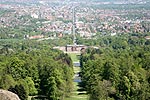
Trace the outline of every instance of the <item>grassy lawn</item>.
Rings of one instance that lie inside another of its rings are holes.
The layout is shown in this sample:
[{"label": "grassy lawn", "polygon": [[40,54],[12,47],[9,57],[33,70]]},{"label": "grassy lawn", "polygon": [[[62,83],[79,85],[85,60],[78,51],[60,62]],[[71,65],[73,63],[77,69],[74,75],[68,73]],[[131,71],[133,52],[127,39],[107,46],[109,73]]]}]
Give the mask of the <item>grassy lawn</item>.
[{"label": "grassy lawn", "polygon": [[[67,100],[88,100],[88,95],[87,97],[86,91],[78,91],[81,89],[80,85],[79,87],[77,82],[73,82],[74,87],[72,92],[70,96],[70,97],[64,99]],[[73,62],[79,62],[79,57],[80,53],[68,53],[68,54],[71,58]],[[80,67],[73,67],[74,71],[74,73],[77,73],[81,71]]]},{"label": "grassy lawn", "polygon": [[67,98],[64,100],[89,100],[86,98],[77,98],[69,97],[71,98]]},{"label": "grassy lawn", "polygon": [[88,98],[86,94],[83,94],[79,95],[79,93],[78,89],[80,89],[80,86],[79,88],[78,83],[74,82],[74,89],[70,97],[64,99],[67,100],[88,100]]},{"label": "grassy lawn", "polygon": [[74,73],[77,73],[81,71],[80,67],[73,67],[74,71]]},{"label": "grassy lawn", "polygon": [[[79,91],[81,89],[80,85],[79,87],[77,82],[73,82],[74,87],[72,92],[70,96],[70,97],[64,99],[67,100],[89,100],[87,95],[86,92],[87,91],[81,91],[83,90]],[[74,71],[74,73],[76,73],[80,72],[81,68],[80,70],[80,67],[73,67]]]},{"label": "grassy lawn", "polygon": [[79,62],[79,55],[81,54],[77,53],[68,53],[68,54],[71,58],[73,62]]}]

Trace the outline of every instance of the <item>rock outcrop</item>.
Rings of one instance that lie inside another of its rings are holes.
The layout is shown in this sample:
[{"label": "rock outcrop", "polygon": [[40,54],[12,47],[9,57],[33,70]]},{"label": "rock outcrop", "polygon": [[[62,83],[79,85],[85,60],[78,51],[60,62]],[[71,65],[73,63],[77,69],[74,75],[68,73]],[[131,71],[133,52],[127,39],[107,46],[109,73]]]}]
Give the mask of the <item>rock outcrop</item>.
[{"label": "rock outcrop", "polygon": [[9,91],[0,89],[0,100],[20,100],[19,97],[15,94]]}]

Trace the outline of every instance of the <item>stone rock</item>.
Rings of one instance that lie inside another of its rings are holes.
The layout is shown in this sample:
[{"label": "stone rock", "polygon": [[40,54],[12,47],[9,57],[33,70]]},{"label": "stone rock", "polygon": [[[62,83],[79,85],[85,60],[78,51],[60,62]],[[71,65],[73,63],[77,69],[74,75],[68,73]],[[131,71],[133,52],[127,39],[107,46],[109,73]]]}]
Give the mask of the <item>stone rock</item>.
[{"label": "stone rock", "polygon": [[0,89],[0,100],[20,100],[18,96],[16,94],[9,91]]}]

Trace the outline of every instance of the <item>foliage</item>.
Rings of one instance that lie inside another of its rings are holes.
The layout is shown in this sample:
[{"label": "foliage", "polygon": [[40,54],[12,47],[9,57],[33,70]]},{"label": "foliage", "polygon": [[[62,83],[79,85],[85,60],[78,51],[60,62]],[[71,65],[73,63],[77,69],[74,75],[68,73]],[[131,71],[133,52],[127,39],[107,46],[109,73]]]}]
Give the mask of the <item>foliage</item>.
[{"label": "foliage", "polygon": [[25,80],[21,79],[22,80],[19,80],[15,86],[16,87],[12,87],[12,85],[8,90],[13,92],[17,94],[21,100],[28,100],[29,91],[28,88],[29,88]]},{"label": "foliage", "polygon": [[[109,42],[105,42],[107,43],[104,48],[96,49],[90,48],[86,50],[86,52],[82,54],[80,61],[81,63],[81,70],[82,84],[83,86],[87,91],[90,97],[90,100],[114,100],[112,99],[119,100],[117,99],[126,100],[135,100],[139,99],[141,100],[145,100],[150,98],[150,94],[149,75],[149,70],[150,70],[148,66],[149,64],[149,54],[149,45],[146,45],[140,42],[142,39],[127,38],[121,39],[123,37],[113,37],[108,39]],[[135,42],[129,42],[128,39],[130,39],[130,41],[137,41]]]},{"label": "foliage", "polygon": [[18,45],[13,44],[9,44],[9,41],[8,44],[10,45],[5,47],[9,50],[8,51],[13,48],[13,52],[2,52],[0,56],[0,85],[1,88],[9,90],[15,93],[19,96],[21,100],[27,100],[28,96],[37,95],[43,95],[47,97],[48,99],[52,100],[56,100],[60,99],[62,100],[71,93],[72,89],[72,84],[73,70],[71,58],[66,54],[60,51],[51,49],[50,47],[43,45],[41,45],[41,43],[27,41],[23,41],[20,43],[16,42]]},{"label": "foliage", "polygon": [[26,77],[25,82],[26,80],[29,90],[29,95],[33,95],[37,94],[37,88],[36,90],[34,82],[31,77]]}]

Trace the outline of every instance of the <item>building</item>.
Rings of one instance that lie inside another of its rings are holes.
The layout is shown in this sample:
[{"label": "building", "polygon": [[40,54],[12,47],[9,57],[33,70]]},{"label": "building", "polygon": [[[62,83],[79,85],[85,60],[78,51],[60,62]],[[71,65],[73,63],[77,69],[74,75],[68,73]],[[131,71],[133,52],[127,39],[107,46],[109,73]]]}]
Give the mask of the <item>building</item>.
[{"label": "building", "polygon": [[66,45],[66,47],[65,51],[68,52],[72,52],[76,51],[80,52],[82,50],[87,48],[87,46],[83,45]]}]

